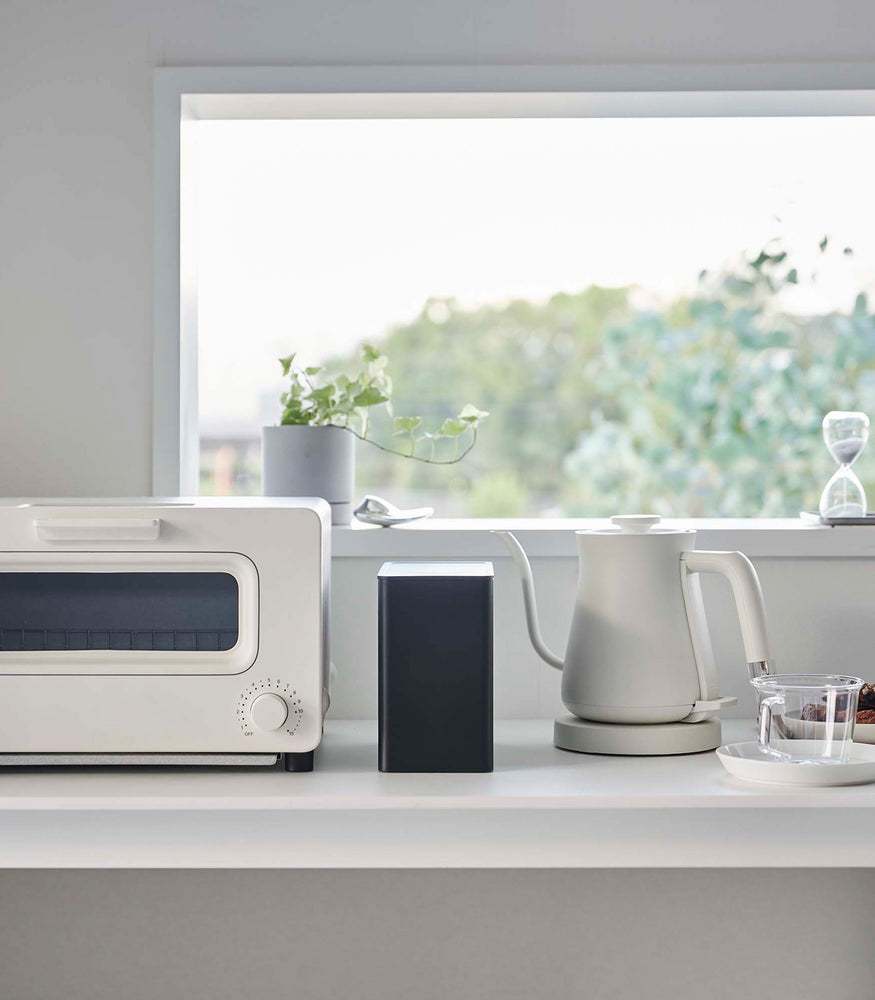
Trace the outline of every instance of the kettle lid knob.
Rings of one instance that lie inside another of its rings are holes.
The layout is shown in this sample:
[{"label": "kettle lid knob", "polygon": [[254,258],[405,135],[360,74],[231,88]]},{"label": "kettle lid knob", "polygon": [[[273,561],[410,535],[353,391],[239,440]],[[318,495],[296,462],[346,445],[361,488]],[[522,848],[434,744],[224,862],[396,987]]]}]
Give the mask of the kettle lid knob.
[{"label": "kettle lid knob", "polygon": [[636,534],[641,534],[649,532],[651,528],[659,524],[661,520],[660,515],[616,515],[611,517],[611,523],[620,528],[623,533]]}]

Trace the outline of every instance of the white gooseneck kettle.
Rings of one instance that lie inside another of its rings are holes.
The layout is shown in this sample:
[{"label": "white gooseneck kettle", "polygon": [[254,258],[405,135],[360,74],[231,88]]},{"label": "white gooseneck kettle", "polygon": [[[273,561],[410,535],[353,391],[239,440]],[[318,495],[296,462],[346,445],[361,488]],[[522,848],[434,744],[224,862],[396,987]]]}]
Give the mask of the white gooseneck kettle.
[{"label": "white gooseneck kettle", "polygon": [[763,598],[758,578],[750,560],[740,552],[695,551],[695,530],[662,528],[658,515],[613,516],[611,529],[576,531],[579,555],[579,584],[565,659],[548,650],[539,631],[531,567],[522,547],[510,531],[495,532],[507,545],[521,573],[529,637],[539,656],[562,673],[561,698],[572,715],[557,720],[553,736],[558,747],[585,752],[624,754],[671,754],[706,750],[721,745],[721,730],[714,713],[737,699],[721,698],[697,573],[714,572],[724,575],[732,586],[751,677],[769,672],[769,655]]}]

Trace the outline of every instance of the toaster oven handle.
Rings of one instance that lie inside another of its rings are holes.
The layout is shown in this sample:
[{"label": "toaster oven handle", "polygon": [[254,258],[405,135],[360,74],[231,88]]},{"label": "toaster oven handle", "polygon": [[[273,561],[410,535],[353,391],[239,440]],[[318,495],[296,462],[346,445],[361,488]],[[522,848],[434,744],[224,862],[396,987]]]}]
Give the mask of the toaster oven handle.
[{"label": "toaster oven handle", "polygon": [[152,541],[159,537],[161,522],[160,518],[137,518],[97,519],[75,518],[63,519],[59,517],[33,521],[37,538],[46,542]]}]

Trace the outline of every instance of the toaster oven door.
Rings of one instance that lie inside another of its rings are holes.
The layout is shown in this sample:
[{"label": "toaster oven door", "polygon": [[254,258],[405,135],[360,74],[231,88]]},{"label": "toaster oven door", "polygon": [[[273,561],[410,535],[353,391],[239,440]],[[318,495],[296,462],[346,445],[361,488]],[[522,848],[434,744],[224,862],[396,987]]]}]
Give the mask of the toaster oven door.
[{"label": "toaster oven door", "polygon": [[258,574],[252,561],[239,553],[127,552],[75,552],[64,553],[28,552],[0,552],[0,674],[236,674],[249,669],[258,651],[259,594]]}]

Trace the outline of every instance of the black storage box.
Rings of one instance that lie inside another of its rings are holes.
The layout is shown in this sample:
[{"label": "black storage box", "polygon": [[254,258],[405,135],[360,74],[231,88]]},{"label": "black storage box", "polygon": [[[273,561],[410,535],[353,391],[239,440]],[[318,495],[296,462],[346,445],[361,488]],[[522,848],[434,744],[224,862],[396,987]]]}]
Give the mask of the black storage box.
[{"label": "black storage box", "polygon": [[490,562],[384,563],[379,572],[379,770],[399,772],[487,772],[493,769],[492,610],[493,568]]}]

